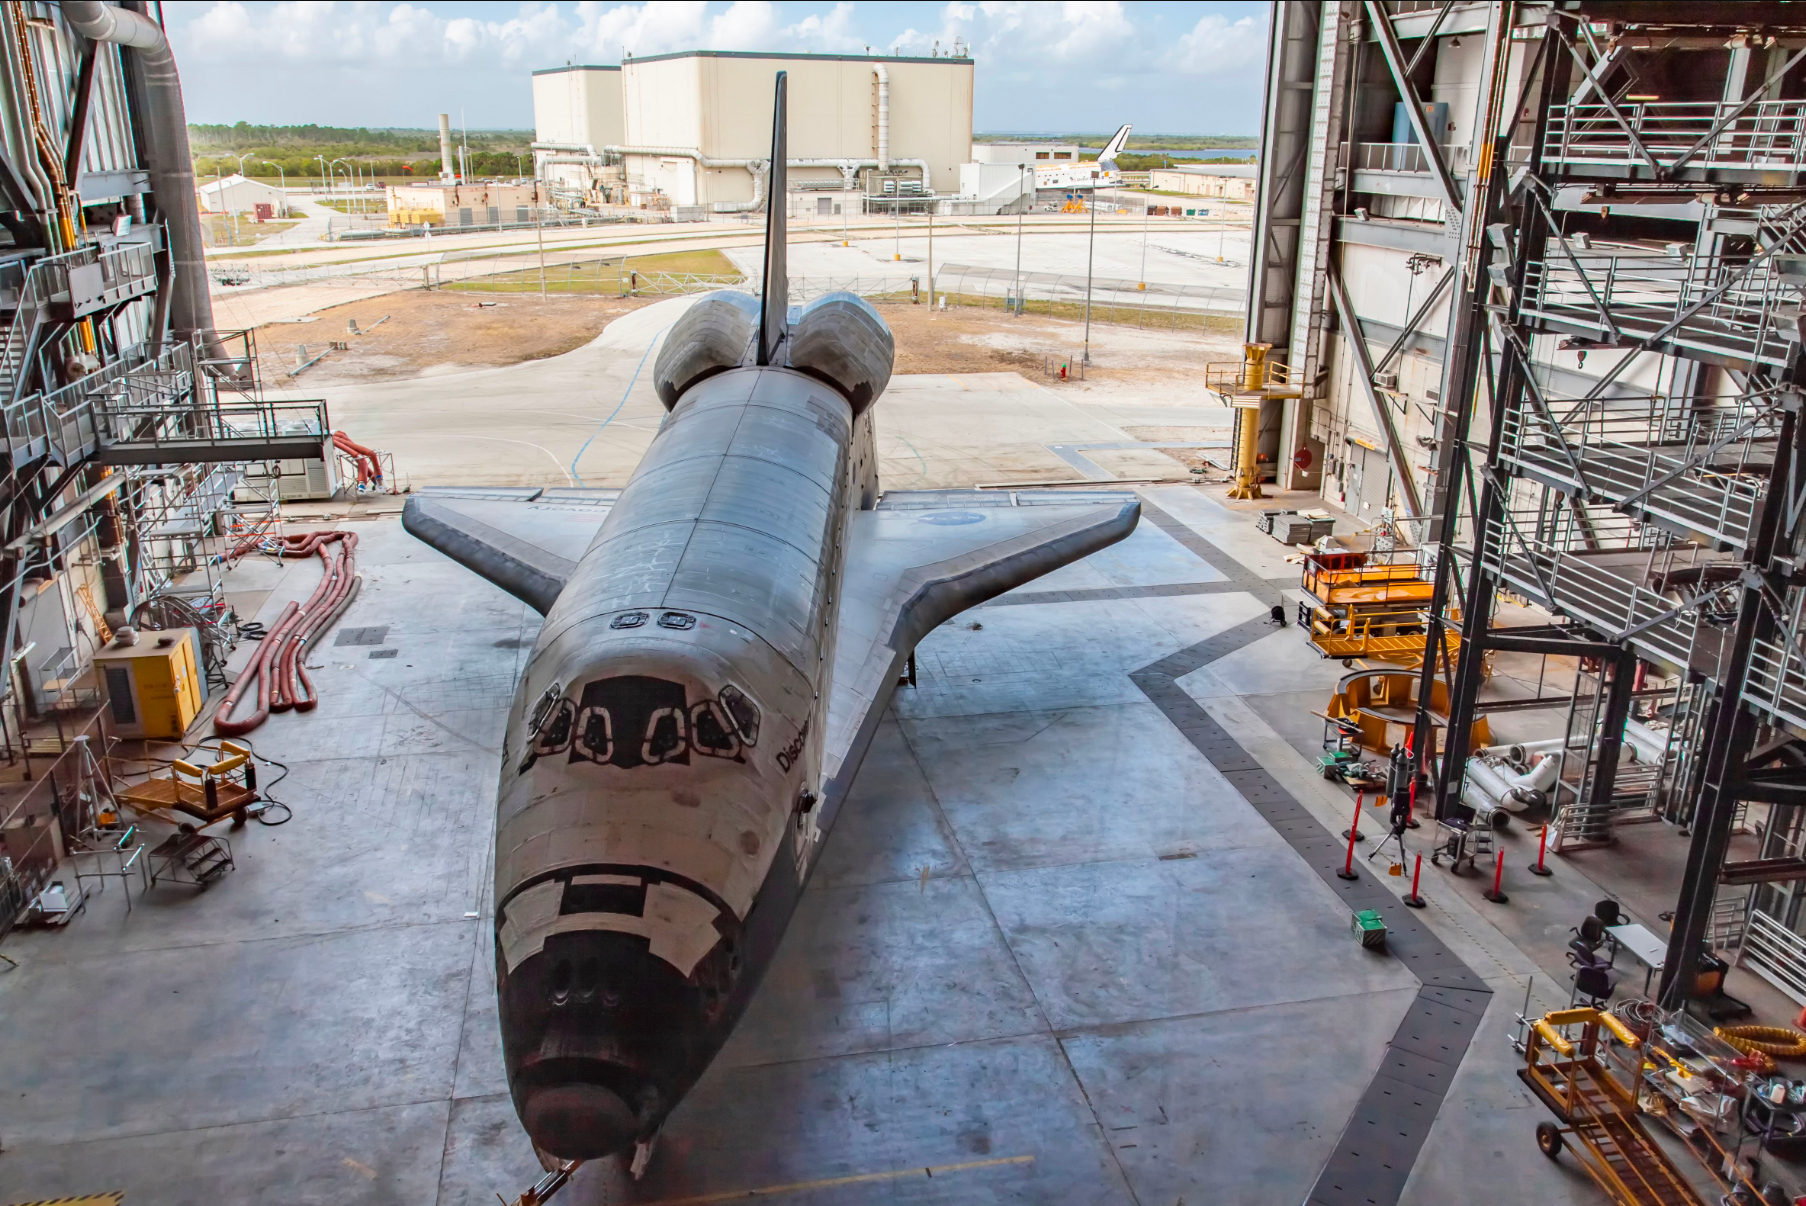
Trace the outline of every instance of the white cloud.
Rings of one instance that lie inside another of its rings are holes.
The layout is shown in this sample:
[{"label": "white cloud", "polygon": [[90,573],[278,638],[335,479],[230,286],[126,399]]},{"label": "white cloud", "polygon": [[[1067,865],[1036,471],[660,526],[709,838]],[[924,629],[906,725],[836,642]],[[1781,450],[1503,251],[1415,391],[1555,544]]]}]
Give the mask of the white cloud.
[{"label": "white cloud", "polygon": [[767,0],[737,0],[727,10],[710,22],[709,35],[701,48],[723,50],[769,49],[776,45],[778,38],[778,25],[775,11]]},{"label": "white cloud", "polygon": [[750,50],[759,49],[842,52],[860,50],[863,44],[853,30],[854,4],[843,2],[785,25],[770,0],[737,0],[711,15],[704,0],[611,4],[588,1],[568,6],[526,3],[509,19],[487,20],[469,16],[443,17],[428,5],[334,2],[280,3],[254,14],[241,0],[214,0],[179,36],[179,52],[197,62],[242,61],[248,56],[296,65],[391,66],[428,64],[528,68],[567,61],[618,62],[625,54],[646,55],[686,49]]},{"label": "white cloud", "polygon": [[559,60],[569,40],[571,27],[554,5],[523,4],[512,18],[486,21],[469,17],[445,18],[428,7],[410,4],[311,2],[277,4],[254,14],[237,0],[218,0],[177,33],[178,50],[186,61],[239,63],[248,59],[297,65],[394,66],[409,64],[478,64],[510,66]]},{"label": "white cloud", "polygon": [[220,118],[293,113],[294,118],[372,124],[405,121],[427,94],[465,97],[485,123],[527,121],[531,114],[527,71],[568,63],[618,63],[624,58],[695,49],[857,53],[863,50],[923,55],[963,45],[976,61],[977,122],[992,129],[1108,129],[1137,115],[1171,129],[1208,127],[1245,128],[1258,109],[1258,76],[1265,59],[1265,6],[1189,6],[1134,4],[1110,0],[935,0],[908,7],[893,37],[896,8],[838,0],[505,0],[455,5],[443,0],[165,0],[166,17],[196,112]]},{"label": "white cloud", "polygon": [[1171,69],[1188,74],[1238,73],[1265,70],[1267,31],[1264,23],[1247,16],[1232,23],[1219,15],[1209,14],[1200,19],[1192,30],[1180,38],[1167,64]]},{"label": "white cloud", "polygon": [[577,26],[572,42],[583,50],[576,56],[560,55],[595,62],[617,62],[625,52],[643,55],[700,46],[705,28],[706,4],[698,0],[675,0],[665,3],[607,6],[586,0],[575,7]]},{"label": "white cloud", "polygon": [[853,30],[854,4],[847,0],[842,0],[827,15],[811,14],[785,29],[783,34],[791,43],[826,52],[856,53],[863,50],[864,44]]}]

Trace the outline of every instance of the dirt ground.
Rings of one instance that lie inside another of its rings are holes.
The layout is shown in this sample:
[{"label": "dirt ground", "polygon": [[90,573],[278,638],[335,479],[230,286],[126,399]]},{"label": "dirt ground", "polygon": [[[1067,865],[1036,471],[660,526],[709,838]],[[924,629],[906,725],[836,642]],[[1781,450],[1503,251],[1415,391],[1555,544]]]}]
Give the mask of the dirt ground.
[{"label": "dirt ground", "polygon": [[[257,334],[264,380],[278,387],[402,379],[432,372],[502,366],[559,355],[594,339],[612,319],[659,299],[516,295],[407,290],[320,310],[306,322],[268,323]],[[1078,378],[1083,330],[1078,324],[1033,316],[1011,317],[997,310],[957,307],[931,314],[926,306],[881,302],[878,307],[897,339],[896,373],[960,374],[1011,371],[1050,387],[1139,389],[1173,382],[1176,374],[1201,376],[1204,363],[1240,359],[1240,346],[1231,334],[1157,331],[1100,323],[1092,327],[1093,364]],[[346,350],[335,350],[292,381],[286,376],[303,345],[311,357],[336,341],[350,344]],[[1058,370],[1067,363],[1070,378],[1062,382]],[[362,334],[351,334],[347,324],[354,320]]]},{"label": "dirt ground", "polygon": [[[892,328],[897,347],[896,373],[964,373],[1014,371],[1045,385],[1076,383],[1084,328],[1076,323],[1027,315],[1014,318],[994,308],[956,307],[931,312],[926,305],[883,302],[876,307]],[[1099,323],[1092,325],[1092,365],[1083,370],[1087,384],[1168,382],[1176,371],[1195,369],[1201,374],[1203,363],[1241,359],[1240,342],[1230,334],[1139,330],[1131,326]],[[1069,365],[1068,381],[1062,383],[1058,372],[1061,362]]]},{"label": "dirt ground", "polygon": [[[319,311],[307,322],[268,324],[257,331],[260,364],[265,382],[277,388],[409,378],[433,370],[497,367],[559,355],[591,341],[613,319],[658,299],[554,296],[482,295],[445,291],[406,290]],[[350,344],[348,350],[333,352],[291,381],[285,374],[297,364],[297,349],[304,344],[310,358],[336,341]],[[350,334],[347,323],[353,319],[364,334]]]}]

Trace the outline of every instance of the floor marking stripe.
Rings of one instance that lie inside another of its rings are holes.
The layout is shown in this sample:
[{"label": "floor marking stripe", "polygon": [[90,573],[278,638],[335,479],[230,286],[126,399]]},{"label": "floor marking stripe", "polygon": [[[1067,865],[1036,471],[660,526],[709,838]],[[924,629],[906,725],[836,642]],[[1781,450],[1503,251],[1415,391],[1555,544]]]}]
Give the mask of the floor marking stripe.
[{"label": "floor marking stripe", "polygon": [[[1356,882],[1341,881],[1335,874],[1345,856],[1342,843],[1323,841],[1327,831],[1316,823],[1296,825],[1306,810],[1176,680],[1275,631],[1263,615],[1180,650],[1131,673],[1130,678],[1351,910],[1377,908],[1388,923],[1388,950],[1421,981],[1419,992],[1388,1044],[1375,1075],[1354,1110],[1306,1201],[1308,1206],[1389,1206],[1396,1204],[1490,1000],[1491,989],[1366,868]],[[1143,498],[1143,515],[1236,581],[1247,582],[1255,576],[1220,550],[1188,530]],[[1435,1109],[1400,1111],[1391,1097],[1400,1087]]]},{"label": "floor marking stripe", "polygon": [[[1146,586],[1085,588],[1032,592],[1018,591],[999,596],[980,605],[984,608],[1071,602],[1110,601],[1134,599],[1239,593],[1250,593],[1248,585],[1243,582],[1225,580],[1197,583],[1163,584]],[[1289,584],[1291,580],[1287,579],[1272,583],[1276,585]]]},{"label": "floor marking stripe", "polygon": [[811,1191],[850,1185],[891,1181],[919,1176],[926,1178],[993,1167],[1029,1164],[1036,1158],[1032,1154],[936,1166],[918,1167],[763,1187],[654,1201],[644,1206],[705,1206],[709,1204]]}]

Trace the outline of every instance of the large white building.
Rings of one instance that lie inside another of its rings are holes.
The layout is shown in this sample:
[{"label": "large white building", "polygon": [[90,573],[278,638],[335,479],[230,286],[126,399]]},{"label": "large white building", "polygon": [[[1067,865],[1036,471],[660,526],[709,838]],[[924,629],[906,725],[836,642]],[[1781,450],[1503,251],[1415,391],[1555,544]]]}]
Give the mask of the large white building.
[{"label": "large white building", "polygon": [[235,174],[224,178],[206,182],[197,188],[199,207],[202,212],[220,214],[238,214],[253,213],[259,204],[268,206],[272,217],[286,217],[287,208],[285,190],[267,182]]},{"label": "large white building", "polygon": [[[789,186],[796,191],[854,191],[875,196],[959,193],[961,165],[972,159],[973,61],[969,58],[692,51],[628,59],[620,68],[570,67],[535,73],[536,150],[543,169],[562,185],[578,182],[605,200],[660,208],[702,206],[718,212],[756,209],[763,203],[764,163],[770,149],[773,82],[777,71],[789,72]],[[619,109],[607,97],[611,81],[618,83]]]},{"label": "large white building", "polygon": [[534,72],[532,79],[537,143],[559,148],[538,153],[541,176],[555,187],[587,193],[602,164],[582,162],[587,158],[600,159],[600,148],[624,142],[620,66],[573,65]]}]

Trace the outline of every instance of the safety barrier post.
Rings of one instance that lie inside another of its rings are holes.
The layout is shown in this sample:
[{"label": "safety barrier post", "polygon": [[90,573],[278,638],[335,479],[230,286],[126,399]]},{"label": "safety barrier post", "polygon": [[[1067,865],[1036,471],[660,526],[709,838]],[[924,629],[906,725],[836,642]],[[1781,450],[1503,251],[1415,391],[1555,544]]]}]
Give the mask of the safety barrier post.
[{"label": "safety barrier post", "polygon": [[1412,908],[1422,909],[1426,904],[1419,893],[1422,859],[1419,853],[1415,858],[1411,890],[1409,894],[1403,897],[1403,903]]},{"label": "safety barrier post", "polygon": [[[1337,872],[1338,877],[1350,881],[1359,879],[1359,874],[1353,869],[1353,860],[1355,844],[1360,839],[1357,828],[1352,827],[1343,833],[1348,841],[1344,867]],[[1356,809],[1355,815],[1358,823],[1359,812],[1361,805],[1361,794],[1357,792]]]},{"label": "safety barrier post", "polygon": [[1545,866],[1546,850],[1549,826],[1545,823],[1541,829],[1538,858],[1536,862],[1528,868],[1530,872],[1541,877],[1553,876],[1553,872]]},{"label": "safety barrier post", "polygon": [[1508,902],[1509,897],[1502,889],[1502,882],[1504,858],[1504,853],[1501,849],[1498,854],[1495,867],[1495,876],[1493,886],[1490,890],[1482,893],[1484,898],[1494,903],[1503,904]]},{"label": "safety barrier post", "polygon": [[1350,839],[1351,843],[1363,841],[1365,836],[1358,831],[1358,824],[1364,801],[1364,791],[1357,790],[1354,817],[1354,821],[1349,829],[1342,831],[1342,837]]}]

